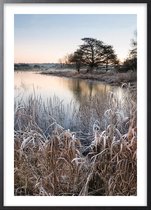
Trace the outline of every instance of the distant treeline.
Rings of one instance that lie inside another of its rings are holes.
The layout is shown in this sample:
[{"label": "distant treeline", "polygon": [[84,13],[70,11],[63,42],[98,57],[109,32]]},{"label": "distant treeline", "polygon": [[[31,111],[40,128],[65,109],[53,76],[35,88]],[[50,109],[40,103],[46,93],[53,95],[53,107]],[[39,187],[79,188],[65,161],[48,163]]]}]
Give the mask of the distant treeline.
[{"label": "distant treeline", "polygon": [[37,70],[46,70],[50,68],[52,68],[56,66],[56,64],[46,63],[48,64],[43,63],[45,64],[35,64],[21,63],[16,63],[18,64],[14,64],[14,70],[17,71],[21,70],[24,71],[29,71],[34,70],[32,71]]},{"label": "distant treeline", "polygon": [[26,64],[14,64],[14,70],[19,70],[24,69],[28,70],[34,67],[30,66],[32,65]]}]

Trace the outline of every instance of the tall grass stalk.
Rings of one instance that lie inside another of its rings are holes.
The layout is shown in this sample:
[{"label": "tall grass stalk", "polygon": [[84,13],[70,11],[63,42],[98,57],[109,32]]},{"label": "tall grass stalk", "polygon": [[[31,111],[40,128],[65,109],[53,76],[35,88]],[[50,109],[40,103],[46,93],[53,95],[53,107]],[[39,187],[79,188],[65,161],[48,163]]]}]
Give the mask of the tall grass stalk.
[{"label": "tall grass stalk", "polygon": [[[14,133],[14,195],[57,196],[82,196],[93,195],[110,196],[121,195],[125,196],[137,194],[137,138],[136,115],[136,103],[128,89],[125,95],[124,104],[127,103],[125,110],[121,112],[124,106],[121,100],[120,103],[114,93],[109,93],[109,106],[106,110],[101,107],[98,95],[92,98],[94,99],[85,100],[81,106],[76,107],[76,104],[72,103],[67,107],[72,109],[72,114],[69,115],[62,102],[55,98],[44,103],[40,97],[29,97],[27,101],[16,101],[15,106],[15,114],[14,118],[15,122]],[[93,110],[91,106],[90,106],[93,102]]]}]

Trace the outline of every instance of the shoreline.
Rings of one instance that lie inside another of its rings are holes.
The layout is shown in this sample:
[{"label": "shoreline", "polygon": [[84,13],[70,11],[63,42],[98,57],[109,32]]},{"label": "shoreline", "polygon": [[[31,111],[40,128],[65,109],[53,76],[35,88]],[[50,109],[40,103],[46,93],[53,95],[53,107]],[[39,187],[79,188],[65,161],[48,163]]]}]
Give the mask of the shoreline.
[{"label": "shoreline", "polygon": [[54,72],[55,71],[49,71],[45,72],[43,71],[38,73],[46,75],[69,78],[72,79],[76,79],[91,80],[93,81],[105,83],[114,86],[120,86],[125,83],[130,83],[131,86],[136,88],[137,82],[136,78],[136,74],[135,72],[119,73],[115,73],[111,72],[103,73],[95,72],[92,74],[93,73],[89,73],[81,72],[79,73],[75,71],[60,71],[62,70]]},{"label": "shoreline", "polygon": [[130,82],[130,88],[136,92],[137,90],[137,73],[135,72],[125,72],[121,73],[117,72],[99,72],[95,71],[92,73],[86,73],[86,70],[80,70],[82,71],[78,73],[76,70],[70,69],[58,69],[43,71],[35,69],[28,70],[28,71],[24,69],[20,70],[15,70],[15,72],[20,72],[18,71],[27,72],[32,72],[49,76],[53,76],[67,78],[72,79],[89,80],[99,82],[113,86],[122,86],[124,83],[124,87],[128,87],[127,86]]}]

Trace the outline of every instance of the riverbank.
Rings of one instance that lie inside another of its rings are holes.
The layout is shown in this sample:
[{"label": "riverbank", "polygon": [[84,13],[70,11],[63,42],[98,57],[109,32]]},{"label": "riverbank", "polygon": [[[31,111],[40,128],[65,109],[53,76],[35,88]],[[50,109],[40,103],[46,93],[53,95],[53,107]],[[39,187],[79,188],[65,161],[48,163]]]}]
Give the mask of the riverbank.
[{"label": "riverbank", "polygon": [[60,69],[58,70],[54,70],[42,71],[41,74],[57,76],[62,77],[73,78],[78,79],[95,80],[97,81],[104,82],[111,85],[120,86],[124,83],[129,83],[132,85],[130,86],[136,87],[137,73],[135,72],[117,73],[113,72],[105,72],[107,73],[102,72],[102,73],[95,71],[92,73],[86,73],[86,71],[81,71],[79,74],[77,71],[73,70],[63,69],[65,70]]}]

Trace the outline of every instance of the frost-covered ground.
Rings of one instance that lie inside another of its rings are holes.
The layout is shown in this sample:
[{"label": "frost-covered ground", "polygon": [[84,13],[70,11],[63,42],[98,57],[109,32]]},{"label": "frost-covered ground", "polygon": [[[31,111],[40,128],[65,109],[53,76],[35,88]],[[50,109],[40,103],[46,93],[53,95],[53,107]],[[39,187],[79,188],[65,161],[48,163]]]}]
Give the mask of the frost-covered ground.
[{"label": "frost-covered ground", "polygon": [[134,72],[119,73],[113,72],[103,72],[95,71],[91,73],[87,73],[86,70],[87,69],[83,69],[78,73],[75,69],[61,68],[56,69],[54,68],[49,68],[48,70],[40,72],[42,73],[42,74],[58,76],[65,77],[73,78],[82,79],[94,80],[104,82],[113,85],[117,85],[121,86],[124,83],[129,83],[130,86],[136,90],[136,86],[137,74],[138,73]]}]

